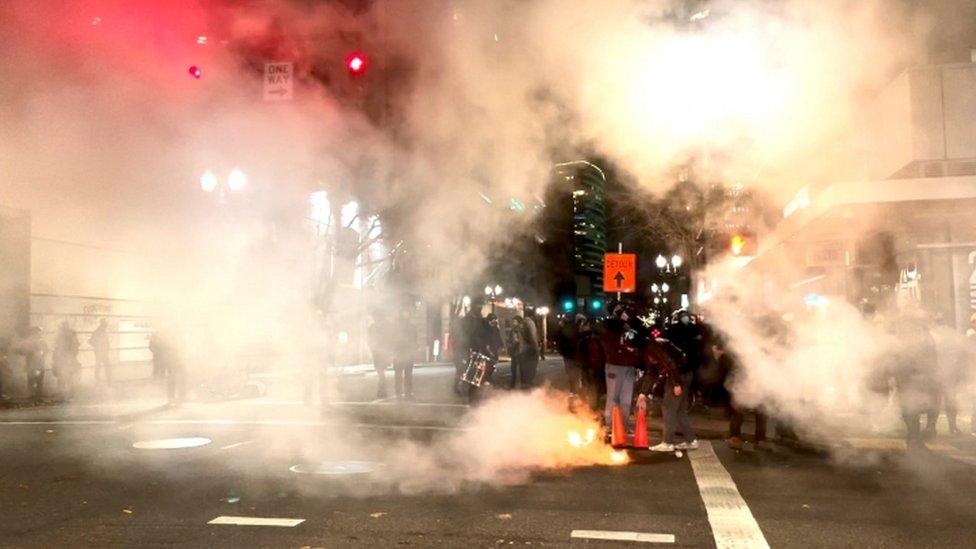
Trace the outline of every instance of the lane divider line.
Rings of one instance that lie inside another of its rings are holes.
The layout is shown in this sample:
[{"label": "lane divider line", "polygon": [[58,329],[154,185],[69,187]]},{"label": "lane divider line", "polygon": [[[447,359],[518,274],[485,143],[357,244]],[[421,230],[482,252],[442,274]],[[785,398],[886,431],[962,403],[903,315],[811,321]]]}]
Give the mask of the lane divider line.
[{"label": "lane divider line", "polygon": [[572,530],[570,538],[583,539],[626,541],[652,543],[675,543],[675,536],[671,534],[645,533],[621,531],[581,530]]},{"label": "lane divider line", "polygon": [[219,516],[206,523],[213,525],[232,525],[255,526],[293,527],[304,522],[304,519],[253,517],[231,516]]},{"label": "lane divider line", "polygon": [[227,450],[231,449],[252,443],[255,441],[253,440],[246,440],[248,441],[243,441],[224,446],[219,449],[223,450]]},{"label": "lane divider line", "polygon": [[759,526],[728,472],[718,458],[710,441],[700,440],[700,448],[696,451],[690,451],[689,456],[698,488],[707,512],[715,543],[718,549],[732,549],[746,547],[754,549],[769,549],[769,546]]}]

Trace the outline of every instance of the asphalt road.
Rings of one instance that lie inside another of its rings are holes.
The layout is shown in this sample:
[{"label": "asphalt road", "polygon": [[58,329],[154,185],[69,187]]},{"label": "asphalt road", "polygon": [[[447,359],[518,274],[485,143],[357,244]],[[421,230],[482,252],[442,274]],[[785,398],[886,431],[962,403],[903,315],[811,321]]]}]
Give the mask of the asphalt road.
[{"label": "asphalt road", "polygon": [[[976,478],[971,440],[939,440],[945,450],[914,458],[897,449],[869,449],[867,442],[833,453],[805,452],[777,446],[772,453],[730,452],[721,440],[709,441],[685,458],[637,452],[629,465],[546,470],[486,481],[469,473],[492,463],[460,463],[447,456],[425,468],[417,465],[459,433],[470,410],[449,393],[451,370],[437,367],[417,371],[417,403],[374,402],[375,377],[365,376],[341,380],[336,405],[323,409],[302,406],[298,400],[274,396],[223,403],[190,404],[178,409],[162,407],[159,399],[116,400],[102,405],[55,406],[2,411],[0,419],[0,547],[372,547],[629,546],[640,542],[573,538],[577,535],[606,536],[608,532],[687,547],[735,546],[808,547],[966,547],[976,532]],[[133,448],[134,442],[203,436],[211,442],[195,448],[155,450]],[[294,526],[209,524],[219,517],[302,519]],[[558,363],[544,364],[543,376],[558,380]]]}]

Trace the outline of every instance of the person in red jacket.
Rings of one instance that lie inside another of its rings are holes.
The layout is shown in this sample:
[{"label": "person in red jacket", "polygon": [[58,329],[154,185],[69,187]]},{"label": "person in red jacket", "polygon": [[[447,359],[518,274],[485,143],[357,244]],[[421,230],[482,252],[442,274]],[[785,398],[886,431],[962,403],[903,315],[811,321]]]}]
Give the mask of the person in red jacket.
[{"label": "person in red jacket", "polygon": [[618,303],[613,306],[611,315],[603,324],[600,336],[606,359],[605,373],[607,386],[605,412],[605,424],[608,428],[612,423],[612,413],[614,406],[618,406],[628,431],[630,430],[630,416],[633,391],[636,380],[636,371],[640,361],[636,345],[636,332],[628,322],[634,317],[633,311]]}]

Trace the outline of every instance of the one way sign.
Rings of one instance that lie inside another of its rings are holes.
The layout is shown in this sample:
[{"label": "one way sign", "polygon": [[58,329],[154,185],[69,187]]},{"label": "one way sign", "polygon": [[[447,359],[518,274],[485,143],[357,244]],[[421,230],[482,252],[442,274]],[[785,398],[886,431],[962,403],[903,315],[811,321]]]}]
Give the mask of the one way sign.
[{"label": "one way sign", "polygon": [[293,64],[289,62],[279,62],[265,64],[264,83],[264,101],[284,101],[291,100],[293,96]]},{"label": "one way sign", "polygon": [[609,293],[632,293],[636,291],[636,254],[606,253],[604,257],[604,273],[603,277],[604,285],[604,292]]}]

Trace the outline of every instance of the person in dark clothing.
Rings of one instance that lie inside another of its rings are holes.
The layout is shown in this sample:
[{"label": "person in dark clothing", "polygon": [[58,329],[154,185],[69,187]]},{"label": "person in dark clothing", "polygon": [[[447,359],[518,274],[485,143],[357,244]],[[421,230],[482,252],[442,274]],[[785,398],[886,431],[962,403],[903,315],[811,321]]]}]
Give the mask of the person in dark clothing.
[{"label": "person in dark clothing", "polygon": [[395,342],[395,353],[393,359],[395,393],[398,398],[413,399],[413,387],[412,376],[414,364],[414,357],[417,341],[417,332],[411,320],[409,310],[401,310],[396,333],[394,334]]},{"label": "person in dark clothing", "polygon": [[[676,346],[667,339],[662,339],[657,342],[660,348],[670,360],[671,368],[665,383],[662,404],[663,439],[661,443],[650,448],[654,451],[669,452],[676,450],[691,450],[699,448],[695,432],[689,416],[689,400],[694,372],[689,368],[685,354]],[[676,436],[679,431],[683,438],[683,442],[676,442]]]},{"label": "person in dark clothing", "polygon": [[899,400],[902,410],[902,418],[906,425],[906,445],[909,450],[926,450],[921,430],[921,414],[936,407],[938,389],[934,378],[936,355],[935,345],[922,312],[915,309],[905,312],[896,319],[890,329],[894,336],[894,347],[887,356],[888,371],[898,391]]},{"label": "person in dark clothing", "polygon": [[4,390],[5,385],[10,378],[9,358],[10,348],[9,340],[5,338],[0,338],[0,402],[5,402],[9,399]]},{"label": "person in dark clothing", "polygon": [[49,352],[48,345],[43,341],[41,328],[35,326],[30,329],[28,336],[15,345],[14,352],[24,357],[27,377],[27,384],[31,399],[34,404],[41,403],[42,397],[46,358]]},{"label": "person in dark clothing", "polygon": [[495,365],[498,362],[501,351],[506,348],[501,334],[498,317],[494,313],[490,313],[484,320],[485,325],[483,335],[485,353],[490,359],[488,371],[486,375],[486,382],[490,384],[493,376]]},{"label": "person in dark clothing", "polygon": [[67,321],[62,321],[55,337],[52,355],[52,367],[58,381],[58,385],[64,399],[69,402],[73,396],[77,377],[80,370],[80,364],[78,360],[80,345],[77,334],[70,326]]},{"label": "person in dark clothing", "polygon": [[464,316],[452,316],[450,320],[449,329],[449,336],[452,362],[455,368],[455,381],[454,386],[456,392],[467,361],[469,352],[469,348],[464,326]]},{"label": "person in dark clothing", "polygon": [[520,327],[517,351],[518,355],[518,374],[520,386],[523,390],[533,388],[540,356],[538,332],[533,311],[528,311],[522,321]]},{"label": "person in dark clothing", "polygon": [[569,392],[575,396],[582,393],[581,379],[581,370],[578,353],[578,334],[579,320],[564,318],[559,321],[556,337],[557,349],[563,359],[568,385]]},{"label": "person in dark clothing", "polygon": [[744,443],[742,432],[742,426],[746,413],[752,412],[755,416],[754,444],[756,449],[767,449],[766,438],[768,420],[766,414],[760,409],[750,409],[741,404],[736,398],[734,389],[737,375],[743,375],[739,358],[729,347],[724,338],[716,334],[712,337],[712,350],[719,369],[725,376],[725,383],[730,392],[729,405],[730,420],[729,447],[735,450],[742,450]]},{"label": "person in dark clothing", "polygon": [[700,326],[693,322],[690,314],[685,310],[680,310],[677,314],[677,321],[672,323],[667,329],[664,337],[679,349],[685,357],[682,373],[695,373],[703,362],[704,356],[703,352],[704,334]]},{"label": "person in dark clothing", "polygon": [[98,327],[92,333],[89,339],[89,345],[93,348],[95,359],[95,367],[94,372],[96,384],[100,384],[104,381],[105,385],[111,385],[112,381],[111,369],[109,357],[110,345],[107,322],[104,318],[100,320]]},{"label": "person in dark clothing", "polygon": [[178,405],[186,400],[187,386],[187,377],[184,364],[180,360],[172,333],[162,329],[152,333],[149,348],[153,355],[154,371],[157,369],[166,376],[168,404],[173,405]]},{"label": "person in dark clothing", "polygon": [[591,409],[595,410],[599,408],[599,396],[606,393],[606,384],[605,369],[607,357],[600,336],[593,328],[589,320],[584,317],[578,323],[577,334],[578,332],[577,351],[578,363],[581,370],[581,397]]},{"label": "person in dark clothing", "polygon": [[[941,402],[946,414],[950,434],[960,434],[957,424],[958,404],[957,395],[961,387],[966,386],[969,380],[968,372],[970,357],[965,336],[948,325],[940,314],[936,319],[936,325],[931,331],[937,352],[938,366],[936,377],[938,392],[937,407]],[[926,437],[934,437],[936,433],[936,425],[940,410],[936,408],[927,412]]]},{"label": "person in dark clothing", "polygon": [[375,371],[377,375],[377,387],[376,398],[381,399],[387,397],[386,382],[386,371],[392,363],[395,352],[394,346],[390,339],[393,334],[390,324],[385,317],[376,314],[368,332],[368,342],[371,352]]},{"label": "person in dark clothing", "polygon": [[517,386],[519,374],[519,350],[523,320],[521,316],[515,316],[510,321],[506,336],[506,345],[508,353],[510,357],[510,370],[511,376],[508,389],[513,389]]},{"label": "person in dark clothing", "polygon": [[606,357],[605,374],[607,387],[604,420],[607,427],[612,426],[612,412],[615,405],[619,407],[625,424],[629,431],[633,391],[636,380],[636,375],[639,359],[635,340],[636,332],[628,323],[633,317],[633,312],[620,304],[616,304],[612,309],[611,315],[603,324],[600,336]]}]

